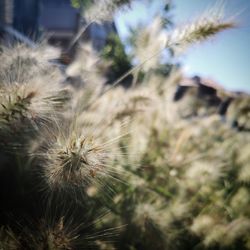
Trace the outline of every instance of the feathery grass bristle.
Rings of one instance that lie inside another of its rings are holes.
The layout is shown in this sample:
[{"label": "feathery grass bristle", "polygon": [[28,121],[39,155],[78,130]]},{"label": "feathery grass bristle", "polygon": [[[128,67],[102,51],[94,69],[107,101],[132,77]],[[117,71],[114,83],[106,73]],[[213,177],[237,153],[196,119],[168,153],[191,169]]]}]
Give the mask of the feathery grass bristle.
[{"label": "feathery grass bristle", "polygon": [[56,139],[56,140],[47,151],[48,163],[45,169],[45,177],[48,182],[50,187],[60,188],[70,186],[70,187],[79,186],[86,186],[100,178],[107,172],[108,151],[96,142],[94,138],[88,136],[78,135],[73,133],[68,138],[60,137]]},{"label": "feathery grass bristle", "polygon": [[206,13],[193,22],[190,23],[183,26],[177,27],[172,33],[167,40],[167,46],[175,46],[186,47],[195,43],[201,42],[206,40],[225,30],[237,27],[236,26],[236,22],[225,20],[218,14],[215,12],[214,14],[212,10],[210,12]]},{"label": "feathery grass bristle", "polygon": [[112,20],[112,18],[115,12],[122,7],[127,5],[131,2],[128,0],[93,0],[91,4],[85,8],[84,16],[88,22],[99,22],[108,21]]}]

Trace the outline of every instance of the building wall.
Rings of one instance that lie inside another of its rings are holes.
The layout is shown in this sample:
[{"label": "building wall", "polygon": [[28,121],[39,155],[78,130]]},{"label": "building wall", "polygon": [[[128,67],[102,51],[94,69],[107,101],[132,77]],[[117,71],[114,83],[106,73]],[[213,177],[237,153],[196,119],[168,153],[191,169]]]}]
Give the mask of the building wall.
[{"label": "building wall", "polygon": [[[13,26],[13,28],[33,40],[35,40],[42,36],[49,39],[50,42],[66,47],[74,35],[84,23],[84,19],[80,14],[79,10],[72,7],[70,0],[0,0],[0,22],[5,25]],[[102,24],[91,24],[84,34],[81,40],[90,40],[96,50],[101,50],[106,43],[108,35],[112,32],[116,32],[115,26],[113,22],[106,22]]]},{"label": "building wall", "polygon": [[0,0],[0,23],[3,24],[12,24],[13,18],[13,0]]},{"label": "building wall", "polygon": [[39,22],[40,26],[49,31],[50,30],[57,30],[74,31],[77,29],[78,21],[78,17],[79,15],[78,10],[72,7],[69,0],[58,0],[56,1],[42,0],[42,5],[41,6]]},{"label": "building wall", "polygon": [[29,37],[32,38],[36,39],[38,36],[39,28],[39,24],[40,4],[40,0],[14,0],[14,10],[13,27],[20,32]]}]

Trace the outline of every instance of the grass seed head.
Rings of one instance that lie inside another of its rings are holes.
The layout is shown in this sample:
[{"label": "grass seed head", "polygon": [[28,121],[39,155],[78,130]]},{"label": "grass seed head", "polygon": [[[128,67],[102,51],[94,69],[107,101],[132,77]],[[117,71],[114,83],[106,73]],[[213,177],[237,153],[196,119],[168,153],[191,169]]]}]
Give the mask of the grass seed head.
[{"label": "grass seed head", "polygon": [[68,138],[57,138],[52,147],[48,149],[47,155],[48,159],[48,165],[45,170],[45,175],[48,182],[51,187],[59,187],[57,188],[68,186],[86,186],[93,182],[98,181],[101,177],[107,173],[108,152],[91,137],[85,136],[78,136],[73,134]]}]

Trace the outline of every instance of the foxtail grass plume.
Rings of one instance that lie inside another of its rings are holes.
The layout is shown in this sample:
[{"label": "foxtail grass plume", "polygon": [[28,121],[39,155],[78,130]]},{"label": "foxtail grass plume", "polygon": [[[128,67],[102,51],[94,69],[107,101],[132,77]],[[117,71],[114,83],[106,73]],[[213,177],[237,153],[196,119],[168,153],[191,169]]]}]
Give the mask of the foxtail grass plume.
[{"label": "foxtail grass plume", "polygon": [[[38,124],[49,120],[52,114],[53,114],[64,106],[65,102],[69,100],[69,91],[60,84],[62,77],[60,71],[49,64],[48,60],[52,54],[53,57],[58,53],[52,53],[54,50],[48,54],[46,47],[39,47],[36,49],[31,49],[19,44],[15,49],[3,48],[3,51],[0,56],[1,61],[6,62],[0,66],[0,119],[0,129],[6,126],[10,128],[12,122],[17,125],[25,119],[27,119]],[[14,129],[18,129],[16,125]]]},{"label": "foxtail grass plume", "polygon": [[44,177],[51,189],[56,189],[84,187],[88,186],[90,184],[95,183],[99,185],[105,177],[109,176],[112,168],[111,163],[109,166],[109,155],[110,153],[105,143],[101,143],[99,139],[89,134],[78,133],[74,131],[72,131],[67,134],[69,135],[63,134],[56,135],[47,146],[42,154],[47,160],[44,169]]},{"label": "foxtail grass plume", "polygon": [[249,239],[248,234],[250,227],[250,221],[248,218],[244,217],[240,217],[227,224],[221,224],[223,223],[214,226],[212,231],[211,229],[208,234],[206,234],[204,241],[204,245],[207,247],[212,246],[219,243],[224,247],[228,247],[234,242],[241,239],[245,242],[246,246],[247,244],[247,240]]},{"label": "foxtail grass plume", "polygon": [[89,23],[92,22],[98,22],[111,21],[115,12],[122,7],[127,5],[131,2],[128,0],[92,0],[90,4],[84,10],[84,17]]},{"label": "foxtail grass plume", "polygon": [[[66,224],[63,217],[62,217],[53,225],[46,225],[45,221],[41,223],[40,222],[39,234],[40,232],[40,237],[35,237],[37,236],[31,237],[31,242],[27,242],[28,245],[32,245],[37,249],[42,249],[46,248],[49,249],[64,250],[62,249],[69,250],[73,250],[75,247],[75,242],[77,242],[79,237],[78,233],[77,235],[77,230]],[[29,237],[32,235],[31,233]]]},{"label": "foxtail grass plume", "polygon": [[44,44],[39,44],[36,48],[32,49],[20,44],[13,48],[2,47],[2,51],[0,54],[0,60],[5,63],[0,65],[0,84],[4,83],[24,83],[32,79],[36,79],[39,77],[43,78],[44,76],[49,75],[55,78],[56,76],[59,81],[62,79],[59,71],[56,67],[52,66],[49,62],[51,60],[59,57],[60,51],[56,48],[48,46]]},{"label": "foxtail grass plume", "polygon": [[69,98],[69,92],[65,89],[64,89],[56,83],[51,82],[52,79],[48,79],[44,82],[39,79],[35,81],[31,81],[21,84],[12,84],[2,85],[0,89],[0,126],[2,130],[4,127],[11,128],[11,126],[15,124],[15,129],[18,129],[18,124],[23,122],[25,119],[30,121],[37,125],[48,122],[52,116],[54,116],[58,111],[62,109],[65,103]]},{"label": "foxtail grass plume", "polygon": [[210,10],[206,12],[194,21],[182,26],[176,28],[168,35],[167,42],[166,46],[175,47],[185,48],[192,45],[196,43],[202,42],[208,39],[225,30],[230,29],[236,27],[236,23],[231,20],[224,20],[223,18],[222,9],[215,10],[215,7]]},{"label": "foxtail grass plume", "polygon": [[[52,224],[42,220],[40,222],[33,225],[27,226],[22,227],[21,232],[13,232],[6,228],[1,228],[0,233],[0,245],[1,249],[14,249],[12,250],[21,249],[34,249],[41,250],[45,249],[52,250],[74,250],[79,240],[78,229],[66,224],[63,217],[56,221],[56,222]],[[31,222],[26,223],[30,224]]]},{"label": "foxtail grass plume", "polygon": [[[142,69],[145,73],[146,72],[157,67],[159,65],[161,57],[161,53],[157,52],[164,50],[165,36],[163,32],[163,22],[161,18],[157,17],[149,26],[139,32],[138,36],[136,37],[135,44],[135,56],[139,63],[144,63],[142,62],[146,61],[148,62],[142,64]],[[151,55],[155,55],[154,57],[149,60],[148,61],[147,60]]]}]

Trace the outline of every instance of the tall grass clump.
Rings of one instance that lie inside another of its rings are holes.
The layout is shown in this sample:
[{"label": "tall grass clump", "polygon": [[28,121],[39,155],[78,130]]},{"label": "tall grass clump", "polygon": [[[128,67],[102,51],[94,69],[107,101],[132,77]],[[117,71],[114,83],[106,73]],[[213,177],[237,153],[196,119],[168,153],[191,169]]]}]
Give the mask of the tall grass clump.
[{"label": "tall grass clump", "polygon": [[[11,48],[1,48],[0,81],[0,249],[100,249],[149,250],[210,249],[245,250],[250,249],[250,215],[249,211],[250,201],[250,168],[249,103],[249,95],[235,95],[222,89],[221,98],[232,98],[232,104],[228,109],[226,122],[222,122],[221,118],[215,111],[184,118],[180,111],[183,106],[192,110],[194,106],[187,107],[185,100],[174,103],[173,98],[177,86],[184,77],[181,68],[173,67],[168,76],[159,73],[162,53],[166,49],[182,51],[195,43],[204,41],[222,31],[236,26],[233,22],[224,21],[218,13],[212,15],[208,14],[184,27],[177,28],[173,31],[163,32],[163,23],[158,17],[151,25],[138,32],[133,53],[138,63],[110,85],[105,85],[108,68],[104,59],[93,50],[90,44],[79,45],[77,55],[63,73],[51,60],[58,57],[58,50],[43,44],[31,49],[21,45]],[[89,16],[95,16],[95,20],[89,17],[89,22],[105,20],[98,8],[107,8],[109,14],[128,1],[100,1],[88,1]],[[135,79],[126,89],[118,84],[131,73]],[[136,70],[143,71],[143,78],[135,75]],[[231,127],[232,121],[237,121],[238,127]],[[81,6],[80,2],[74,1],[75,5]]]}]

